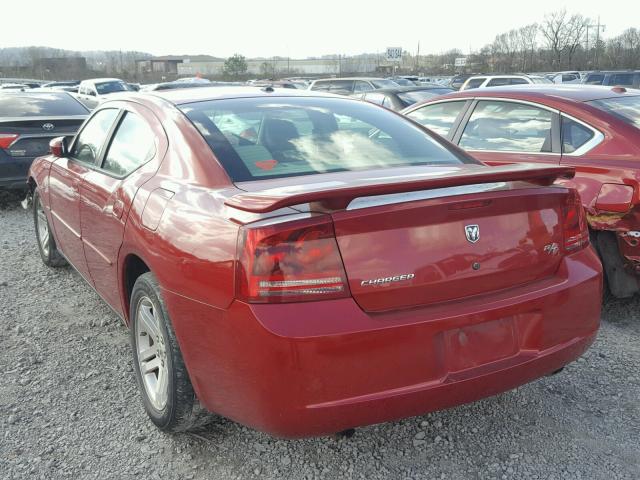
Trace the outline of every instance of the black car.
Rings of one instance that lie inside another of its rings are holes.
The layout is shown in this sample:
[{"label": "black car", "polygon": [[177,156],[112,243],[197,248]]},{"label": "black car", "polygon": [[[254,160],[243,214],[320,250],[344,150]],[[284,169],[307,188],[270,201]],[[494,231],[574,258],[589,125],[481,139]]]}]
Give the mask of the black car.
[{"label": "black car", "polygon": [[629,70],[625,71],[594,71],[589,73],[585,78],[583,83],[592,85],[619,86],[633,88],[640,88],[640,70],[632,71],[634,70]]},{"label": "black car", "polygon": [[363,100],[381,105],[387,108],[395,111],[399,111],[409,106],[440,95],[444,95],[455,91],[451,88],[440,86],[414,86],[412,87],[399,87],[373,90],[356,96]]},{"label": "black car", "polygon": [[26,189],[27,172],[34,158],[48,153],[50,140],[58,136],[74,135],[90,112],[68,92],[24,92],[0,91],[0,189]]}]

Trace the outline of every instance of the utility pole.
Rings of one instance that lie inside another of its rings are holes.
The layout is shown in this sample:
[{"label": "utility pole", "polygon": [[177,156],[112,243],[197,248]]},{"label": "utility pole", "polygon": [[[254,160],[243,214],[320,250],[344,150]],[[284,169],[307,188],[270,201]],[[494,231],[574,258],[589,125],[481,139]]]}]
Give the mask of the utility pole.
[{"label": "utility pole", "polygon": [[419,64],[420,46],[420,42],[418,41],[416,57],[416,63],[415,68],[417,74],[419,71]]},{"label": "utility pole", "polygon": [[598,57],[599,45],[600,33],[601,29],[604,33],[606,25],[602,25],[600,22],[600,16],[598,16],[597,24],[588,24],[586,28],[586,46],[587,54],[589,54],[589,28],[596,28],[596,39],[594,59],[594,66],[596,70],[598,67]]}]

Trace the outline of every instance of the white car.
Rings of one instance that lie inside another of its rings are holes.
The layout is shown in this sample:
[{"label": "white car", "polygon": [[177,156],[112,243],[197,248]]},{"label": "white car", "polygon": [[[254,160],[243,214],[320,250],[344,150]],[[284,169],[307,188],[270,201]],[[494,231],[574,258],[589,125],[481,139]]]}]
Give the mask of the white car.
[{"label": "white car", "polygon": [[132,90],[125,81],[117,78],[98,78],[85,80],[79,83],[77,97],[87,108],[91,109],[95,108],[102,99],[107,95],[112,93],[128,91]]},{"label": "white car", "polygon": [[582,82],[581,76],[578,71],[567,71],[563,72],[558,72],[554,74],[549,74],[545,76],[554,83],[559,84],[578,84]]},{"label": "white car", "polygon": [[464,90],[476,88],[484,88],[489,87],[528,84],[549,84],[554,83],[542,76],[528,75],[477,75],[467,79],[461,87],[460,90]]}]

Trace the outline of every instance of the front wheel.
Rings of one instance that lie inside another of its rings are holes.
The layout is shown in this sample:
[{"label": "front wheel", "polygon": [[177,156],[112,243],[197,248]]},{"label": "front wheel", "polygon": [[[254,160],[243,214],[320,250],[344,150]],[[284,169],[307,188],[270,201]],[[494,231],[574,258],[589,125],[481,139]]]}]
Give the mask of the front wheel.
[{"label": "front wheel", "polygon": [[41,198],[37,189],[33,192],[33,215],[37,241],[40,255],[44,264],[50,267],[60,267],[66,265],[67,261],[57,248],[44,208]]},{"label": "front wheel", "polygon": [[138,277],[133,288],[130,305],[130,324],[131,345],[133,353],[134,369],[146,412],[155,425],[163,431],[174,432],[184,431],[205,425],[212,416],[200,406],[193,389],[163,300],[158,282],[154,275],[149,272]]}]

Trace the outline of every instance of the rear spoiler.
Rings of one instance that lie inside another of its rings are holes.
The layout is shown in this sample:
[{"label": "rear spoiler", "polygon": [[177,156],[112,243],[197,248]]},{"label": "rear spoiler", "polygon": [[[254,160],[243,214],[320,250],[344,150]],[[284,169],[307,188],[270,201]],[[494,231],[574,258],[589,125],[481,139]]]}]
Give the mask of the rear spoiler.
[{"label": "rear spoiler", "polygon": [[345,208],[351,200],[359,197],[417,191],[467,185],[514,181],[525,181],[544,186],[550,185],[558,178],[572,179],[575,172],[573,167],[555,166],[540,166],[533,164],[513,164],[504,166],[482,167],[452,171],[401,176],[390,178],[363,178],[340,182],[309,183],[236,194],[224,201],[227,206],[253,213],[265,213],[289,206],[314,202],[327,202],[333,208]]}]

